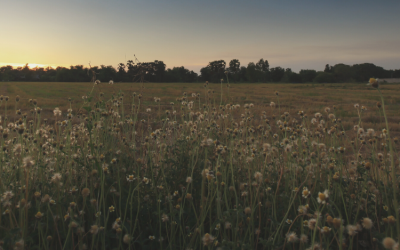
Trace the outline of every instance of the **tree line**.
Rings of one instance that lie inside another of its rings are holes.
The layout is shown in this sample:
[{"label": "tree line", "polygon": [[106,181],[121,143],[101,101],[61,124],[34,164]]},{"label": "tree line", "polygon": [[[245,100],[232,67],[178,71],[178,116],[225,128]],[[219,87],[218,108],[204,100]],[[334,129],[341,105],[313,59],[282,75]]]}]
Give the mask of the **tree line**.
[{"label": "tree line", "polygon": [[289,68],[276,67],[270,68],[268,60],[260,59],[257,63],[251,62],[245,66],[241,66],[239,59],[233,59],[228,64],[223,60],[216,60],[211,62],[200,70],[200,75],[182,66],[170,68],[166,69],[165,62],[156,60],[153,62],[135,62],[131,59],[125,63],[119,63],[117,67],[103,65],[92,67],[85,67],[81,65],[66,67],[29,68],[27,64],[23,67],[4,66],[0,68],[0,81],[21,81],[68,82],[88,82],[93,80],[93,76],[101,81],[128,82],[137,82],[141,81],[148,82],[203,82],[208,81],[212,83],[219,83],[221,79],[228,80],[232,83],[244,83],[257,82],[262,83],[271,82],[294,83],[307,83],[311,82],[322,83],[347,82],[366,82],[370,77],[379,78],[400,78],[400,70],[387,70],[382,67],[369,63],[349,65],[340,63],[333,66],[325,65],[324,71],[318,71],[311,69],[302,69],[298,73],[294,72]]}]

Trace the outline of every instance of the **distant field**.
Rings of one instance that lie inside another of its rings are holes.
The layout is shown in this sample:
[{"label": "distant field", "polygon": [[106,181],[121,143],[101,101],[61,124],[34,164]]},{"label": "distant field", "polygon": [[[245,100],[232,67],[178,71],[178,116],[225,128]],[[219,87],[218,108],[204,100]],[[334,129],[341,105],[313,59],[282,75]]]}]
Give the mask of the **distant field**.
[{"label": "distant field", "polygon": [[[335,84],[293,84],[269,83],[267,84],[231,84],[229,90],[229,96],[227,84],[223,84],[223,103],[245,104],[244,103],[264,104],[269,107],[270,102],[279,102],[274,92],[279,91],[279,99],[282,109],[294,116],[300,110],[304,110],[307,114],[312,115],[316,112],[323,112],[325,107],[337,106],[337,117],[347,117],[358,120],[357,112],[353,105],[357,103],[367,107],[367,112],[362,115],[364,121],[375,123],[379,114],[375,106],[379,99],[378,91],[364,84],[339,83]],[[0,82],[0,95],[9,96],[9,116],[13,114],[10,110],[14,110],[15,96],[19,95],[21,99],[18,107],[25,113],[32,108],[29,104],[28,99],[37,99],[39,107],[43,109],[44,117],[52,118],[52,111],[56,106],[65,112],[69,107],[68,98],[72,98],[72,108],[75,112],[82,105],[82,95],[88,95],[94,85],[90,83],[36,82]],[[167,109],[170,102],[176,102],[176,98],[181,97],[185,91],[190,97],[192,93],[200,93],[201,103],[205,103],[205,89],[203,83],[145,83],[143,90],[140,83],[116,83],[112,85],[102,83],[94,88],[93,93],[96,97],[100,92],[104,93],[107,100],[114,93],[121,91],[125,94],[125,105],[129,108],[130,98],[134,92],[143,94],[143,107],[158,107],[154,101],[154,97],[161,98],[162,109]],[[381,87],[385,100],[390,123],[394,126],[393,130],[400,130],[400,89],[398,84],[386,84]],[[208,88],[215,92],[210,96],[212,104],[219,105],[221,96],[221,84],[209,84]],[[270,108],[265,108],[266,113],[270,113]]]}]

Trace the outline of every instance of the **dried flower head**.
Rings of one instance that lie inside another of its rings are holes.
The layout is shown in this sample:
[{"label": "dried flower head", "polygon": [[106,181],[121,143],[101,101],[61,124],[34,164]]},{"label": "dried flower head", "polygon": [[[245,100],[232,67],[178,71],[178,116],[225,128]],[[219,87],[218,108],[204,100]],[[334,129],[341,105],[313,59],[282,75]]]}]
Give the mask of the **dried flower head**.
[{"label": "dried flower head", "polygon": [[295,232],[291,232],[286,235],[287,242],[292,243],[294,243],[298,241],[299,239]]},{"label": "dried flower head", "polygon": [[370,78],[369,81],[368,85],[372,86],[374,88],[378,88],[379,86],[378,79],[372,78]]},{"label": "dried flower head", "polygon": [[382,242],[383,246],[387,249],[392,249],[396,243],[394,239],[390,237],[385,237],[387,238],[384,238]]},{"label": "dried flower head", "polygon": [[89,196],[90,194],[90,189],[88,188],[84,188],[81,193],[82,193],[82,196],[85,197]]},{"label": "dried flower head", "polygon": [[367,218],[363,218],[362,225],[365,229],[371,229],[373,227],[373,223],[371,219]]},{"label": "dried flower head", "polygon": [[202,239],[204,247],[205,246],[209,246],[213,243],[214,239],[214,237],[208,233],[206,233],[203,237]]}]

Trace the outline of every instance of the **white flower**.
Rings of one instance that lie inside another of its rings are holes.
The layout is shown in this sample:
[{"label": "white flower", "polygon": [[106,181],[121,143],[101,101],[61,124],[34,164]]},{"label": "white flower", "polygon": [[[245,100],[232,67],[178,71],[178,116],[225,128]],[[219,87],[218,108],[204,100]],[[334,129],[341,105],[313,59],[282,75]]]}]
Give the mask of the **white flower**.
[{"label": "white flower", "polygon": [[329,197],[329,191],[327,190],[326,189],[323,193],[319,192],[317,200],[318,200],[318,203],[326,204],[326,201]]},{"label": "white flower", "polygon": [[58,107],[56,107],[53,112],[55,117],[56,116],[58,116],[56,115],[61,116],[61,112],[62,114],[61,109],[60,111]]}]

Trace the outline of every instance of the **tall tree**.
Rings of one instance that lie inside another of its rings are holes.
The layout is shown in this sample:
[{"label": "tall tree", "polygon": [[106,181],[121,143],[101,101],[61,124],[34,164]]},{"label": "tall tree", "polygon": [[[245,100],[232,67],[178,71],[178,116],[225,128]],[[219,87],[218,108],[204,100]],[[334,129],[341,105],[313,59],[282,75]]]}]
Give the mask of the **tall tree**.
[{"label": "tall tree", "polygon": [[269,72],[269,64],[267,60],[263,60],[263,58],[261,58],[256,64],[256,69],[259,73],[257,77],[257,81],[264,82],[266,82],[268,78]]},{"label": "tall tree", "polygon": [[284,76],[285,70],[283,68],[279,67],[274,67],[276,68],[271,68],[270,71],[270,75],[271,79],[273,82],[277,82],[281,81],[282,77]]},{"label": "tall tree", "polygon": [[300,70],[299,74],[302,81],[302,82],[306,83],[307,82],[312,82],[315,77],[316,77],[317,73],[315,70]]},{"label": "tall tree", "polygon": [[229,64],[229,71],[232,76],[233,77],[231,77],[233,81],[237,82],[239,78],[239,74],[238,74],[240,70],[240,63],[238,59],[232,59]]},{"label": "tall tree", "polygon": [[215,83],[220,82],[221,79],[226,78],[224,77],[224,73],[226,66],[226,62],[223,60],[217,60],[209,63],[207,67],[209,67],[211,72],[211,78],[210,80]]},{"label": "tall tree", "polygon": [[246,76],[248,81],[251,82],[257,82],[258,80],[257,71],[256,66],[254,62],[249,62],[247,67]]}]

